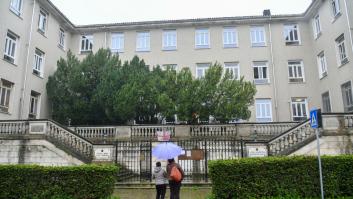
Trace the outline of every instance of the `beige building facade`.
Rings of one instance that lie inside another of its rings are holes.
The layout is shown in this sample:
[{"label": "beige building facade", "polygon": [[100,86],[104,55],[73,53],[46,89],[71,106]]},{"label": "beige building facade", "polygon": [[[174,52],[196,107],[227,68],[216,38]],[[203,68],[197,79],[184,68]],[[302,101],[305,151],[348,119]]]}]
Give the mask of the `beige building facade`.
[{"label": "beige building facade", "polygon": [[310,108],[319,107],[325,112],[353,112],[352,82],[353,76],[353,43],[352,39],[353,15],[353,2],[349,0],[314,0],[304,14],[286,15],[272,15],[267,11],[261,16],[214,18],[106,24],[86,25],[82,26],[72,24],[49,0],[5,0],[0,2],[0,45],[4,52],[0,61],[0,119],[50,118],[51,108],[46,95],[46,83],[49,77],[56,69],[56,61],[70,50],[82,59],[90,51],[96,52],[100,48],[110,48],[113,52],[117,52],[122,60],[129,60],[136,54],[151,67],[157,65],[174,67],[177,71],[189,66],[195,78],[201,78],[211,63],[217,62],[223,65],[227,70],[231,70],[236,78],[242,76],[256,85],[257,91],[250,121],[259,122],[301,120],[307,118]]}]

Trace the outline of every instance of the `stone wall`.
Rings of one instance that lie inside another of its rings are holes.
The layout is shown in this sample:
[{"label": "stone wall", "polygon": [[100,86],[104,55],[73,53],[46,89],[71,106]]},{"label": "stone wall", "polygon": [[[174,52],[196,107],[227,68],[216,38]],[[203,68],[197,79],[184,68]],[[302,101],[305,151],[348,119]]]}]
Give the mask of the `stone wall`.
[{"label": "stone wall", "polygon": [[22,140],[0,140],[0,164],[36,164],[46,166],[59,166],[80,165],[84,163],[71,156],[54,145],[48,141],[44,140],[20,139]]}]

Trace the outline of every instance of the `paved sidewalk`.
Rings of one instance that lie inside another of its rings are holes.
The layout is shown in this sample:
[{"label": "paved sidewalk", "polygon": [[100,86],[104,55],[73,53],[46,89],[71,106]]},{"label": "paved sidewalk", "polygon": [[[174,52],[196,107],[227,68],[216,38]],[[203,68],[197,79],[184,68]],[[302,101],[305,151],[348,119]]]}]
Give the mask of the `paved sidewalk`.
[{"label": "paved sidewalk", "polygon": [[[147,188],[116,188],[114,195],[120,196],[121,199],[155,199],[155,189]],[[183,199],[206,199],[206,198],[211,192],[211,188],[199,187],[201,188],[195,187],[185,187],[181,189],[181,193],[180,198]],[[169,199],[169,189],[167,189],[167,193],[165,199]]]}]

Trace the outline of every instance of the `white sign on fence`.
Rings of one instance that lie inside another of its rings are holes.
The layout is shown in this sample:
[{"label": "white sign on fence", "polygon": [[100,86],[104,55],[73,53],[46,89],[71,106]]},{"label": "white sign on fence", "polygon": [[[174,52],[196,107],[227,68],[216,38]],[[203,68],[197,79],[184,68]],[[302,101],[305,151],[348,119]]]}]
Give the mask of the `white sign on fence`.
[{"label": "white sign on fence", "polygon": [[250,146],[252,147],[248,147],[248,157],[266,157],[268,156],[267,149],[266,147],[260,146]]},{"label": "white sign on fence", "polygon": [[96,161],[97,160],[107,160],[111,159],[111,149],[107,148],[96,148],[94,151]]},{"label": "white sign on fence", "polygon": [[171,134],[169,130],[165,130],[163,131],[157,131],[157,137],[158,141],[169,141],[170,139],[170,134]]}]

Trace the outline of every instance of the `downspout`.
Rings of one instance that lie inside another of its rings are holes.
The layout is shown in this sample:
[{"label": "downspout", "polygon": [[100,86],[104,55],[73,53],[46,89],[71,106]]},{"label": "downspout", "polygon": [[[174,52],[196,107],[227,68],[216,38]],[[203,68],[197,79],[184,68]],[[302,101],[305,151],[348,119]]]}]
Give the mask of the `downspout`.
[{"label": "downspout", "polygon": [[269,31],[270,43],[270,50],[272,66],[272,75],[273,79],[274,95],[275,110],[276,118],[277,122],[279,120],[278,115],[278,109],[277,92],[277,88],[275,72],[275,67],[273,51],[272,37],[272,33],[271,26],[272,17],[270,14],[270,22],[268,24]]},{"label": "downspout", "polygon": [[23,84],[21,90],[20,107],[19,113],[20,119],[24,119],[23,116],[24,106],[24,102],[26,86],[27,76],[29,60],[29,55],[31,47],[32,35],[33,26],[34,16],[35,8],[36,4],[36,0],[33,1],[33,6],[32,13],[30,29],[29,36],[27,51],[26,59],[25,70],[24,74],[23,75]]},{"label": "downspout", "polygon": [[105,38],[104,47],[106,50],[107,46],[107,35],[106,26],[104,26],[105,34]]},{"label": "downspout", "polygon": [[350,22],[349,15],[348,11],[347,4],[346,0],[344,0],[346,15],[348,26],[349,33],[351,46],[353,52],[353,44],[352,31],[352,27]]}]

